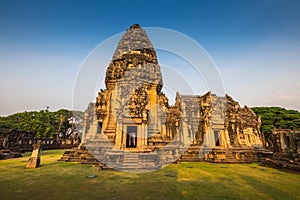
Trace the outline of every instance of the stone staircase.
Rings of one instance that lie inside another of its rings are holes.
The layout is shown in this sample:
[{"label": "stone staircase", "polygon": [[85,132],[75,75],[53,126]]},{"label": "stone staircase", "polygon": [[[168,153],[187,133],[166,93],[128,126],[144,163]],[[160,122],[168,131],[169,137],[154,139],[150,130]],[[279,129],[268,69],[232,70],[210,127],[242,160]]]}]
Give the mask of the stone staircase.
[{"label": "stone staircase", "polygon": [[105,154],[106,158],[105,163],[106,166],[117,170],[132,171],[149,171],[158,169],[162,166],[160,162],[158,154],[154,152],[141,152],[119,151],[115,151],[111,150],[113,151],[108,152]]},{"label": "stone staircase", "polygon": [[113,144],[102,135],[100,135],[92,139],[86,139],[86,144],[82,144],[77,148],[69,149],[65,151],[62,157],[59,161],[72,162],[79,162],[85,164],[98,164],[103,161],[105,153],[106,152],[113,148]]},{"label": "stone staircase", "polygon": [[[233,153],[233,152],[230,151],[226,151],[224,152],[226,159],[225,159],[220,162],[233,163],[237,163],[238,162],[236,158]],[[249,161],[247,162],[252,162],[250,161]]]},{"label": "stone staircase", "polygon": [[83,164],[93,164],[97,166],[101,167],[101,169],[111,169],[129,171],[146,171],[158,169],[162,166],[159,160],[159,154],[152,152],[140,152],[130,151],[116,150],[101,148],[91,148],[94,146],[89,146],[89,148],[84,148],[86,147],[81,146],[81,148],[77,148],[66,150],[63,155],[58,161],[73,162],[79,162]]},{"label": "stone staircase", "polygon": [[121,167],[123,168],[121,169],[137,169],[141,167],[139,161],[140,163],[139,159],[139,155],[138,154],[130,153],[126,153],[128,154],[124,154],[123,162]]},{"label": "stone staircase", "polygon": [[63,155],[59,160],[59,161],[72,162],[79,162],[83,164],[97,164],[99,163],[97,159],[96,159],[89,153],[87,149],[83,148],[72,148],[74,149],[69,149],[65,151]]}]

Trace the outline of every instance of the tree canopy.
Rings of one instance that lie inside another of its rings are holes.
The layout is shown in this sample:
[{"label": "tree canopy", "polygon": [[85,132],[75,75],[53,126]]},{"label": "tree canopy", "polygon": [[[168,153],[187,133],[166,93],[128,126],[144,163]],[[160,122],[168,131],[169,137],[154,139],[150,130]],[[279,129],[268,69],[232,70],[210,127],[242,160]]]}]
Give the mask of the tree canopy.
[{"label": "tree canopy", "polygon": [[300,112],[298,111],[292,110],[288,110],[284,108],[278,107],[253,107],[252,109],[256,114],[257,116],[261,116],[262,120],[262,123],[261,130],[264,134],[266,138],[267,140],[272,132],[272,129],[277,128],[288,129],[297,130],[295,129],[300,129]]},{"label": "tree canopy", "polygon": [[[69,122],[71,117],[73,116],[74,112],[64,109],[59,110],[54,112],[50,112],[47,107],[47,109],[39,111],[23,112],[10,115],[6,117],[0,117],[0,128],[7,129],[13,129],[23,131],[36,133],[36,137],[52,137],[56,136],[56,134],[61,132],[64,133],[70,128],[74,128],[74,126]],[[75,114],[83,116],[83,112],[76,111]]]}]

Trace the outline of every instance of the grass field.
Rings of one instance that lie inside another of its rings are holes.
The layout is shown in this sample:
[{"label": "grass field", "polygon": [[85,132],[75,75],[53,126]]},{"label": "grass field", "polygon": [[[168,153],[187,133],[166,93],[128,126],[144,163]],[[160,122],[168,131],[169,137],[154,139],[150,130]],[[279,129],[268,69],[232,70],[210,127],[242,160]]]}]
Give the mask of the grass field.
[{"label": "grass field", "polygon": [[[42,151],[41,167],[36,169],[25,169],[30,153],[21,158],[0,161],[0,199],[14,200],[17,199],[73,199],[156,199],[281,199],[300,199],[300,175],[286,173],[273,169],[262,167],[257,164],[221,164],[199,163],[185,163],[170,165],[161,170],[144,173],[133,173],[114,171],[98,171],[91,165],[84,165],[76,163],[57,162],[58,158],[63,154],[63,150]],[[95,178],[86,178],[90,175],[95,175]]]}]

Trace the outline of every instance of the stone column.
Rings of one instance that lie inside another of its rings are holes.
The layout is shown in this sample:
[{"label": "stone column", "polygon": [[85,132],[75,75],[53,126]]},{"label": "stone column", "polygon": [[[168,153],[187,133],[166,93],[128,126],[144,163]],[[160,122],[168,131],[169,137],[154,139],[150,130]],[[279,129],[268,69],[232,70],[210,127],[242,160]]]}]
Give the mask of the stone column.
[{"label": "stone column", "polygon": [[116,127],[116,136],[115,145],[115,149],[122,149],[123,139],[123,134],[122,125],[120,125]]},{"label": "stone column", "polygon": [[166,124],[164,124],[166,123],[162,124],[161,129],[161,133],[164,138],[168,137],[167,136],[166,128]]},{"label": "stone column", "polygon": [[151,124],[151,129],[150,134],[158,134],[160,133],[158,127],[158,118],[157,113],[158,115],[157,108],[158,103],[157,94],[157,89],[158,85],[157,84],[153,84],[151,85],[150,94],[150,106]]},{"label": "stone column", "polygon": [[117,114],[112,112],[112,111],[115,106],[116,102],[116,94],[115,83],[109,83],[108,86],[108,93],[109,91],[108,100],[108,113],[107,120],[108,118],[107,126],[103,131],[112,142],[116,143],[116,141],[113,141],[113,139],[116,135],[116,126],[117,126],[116,122],[116,118],[115,114]]},{"label": "stone column", "polygon": [[185,147],[188,147],[189,145],[189,139],[188,134],[189,130],[189,126],[188,123],[190,122],[182,121],[182,130],[183,134],[182,141]]},{"label": "stone column", "polygon": [[125,125],[123,124],[122,124],[118,127],[117,128],[117,129],[119,132],[121,138],[120,139],[121,143],[120,145],[120,149],[123,150],[126,148],[126,133],[128,133],[124,129]]},{"label": "stone column", "polygon": [[40,166],[40,160],[41,146],[41,142],[39,141],[38,143],[33,145],[33,149],[32,154],[28,161],[26,168],[36,168]]}]

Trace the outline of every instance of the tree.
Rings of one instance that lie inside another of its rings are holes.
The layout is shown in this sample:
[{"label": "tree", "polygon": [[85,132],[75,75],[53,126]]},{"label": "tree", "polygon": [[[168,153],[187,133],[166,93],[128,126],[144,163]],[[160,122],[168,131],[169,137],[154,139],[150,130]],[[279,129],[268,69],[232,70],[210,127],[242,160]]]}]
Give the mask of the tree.
[{"label": "tree", "polygon": [[273,129],[276,128],[291,129],[293,130],[300,129],[300,113],[299,111],[291,110],[286,110],[285,108],[275,107],[255,107],[251,109],[256,113],[257,116],[261,116],[262,120],[261,130],[265,135],[266,139],[268,139],[270,134],[271,134]]},{"label": "tree", "polygon": [[[55,112],[50,112],[48,106],[45,110],[41,110],[37,112],[38,111],[17,113],[6,117],[0,117],[0,128],[9,129],[15,129],[17,130],[36,133],[36,137],[54,137],[60,132],[65,133],[72,125],[66,120],[73,115],[73,112],[65,109],[62,109]],[[76,113],[81,113],[81,116],[83,116],[83,113],[77,110]]]}]

